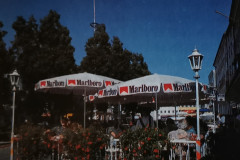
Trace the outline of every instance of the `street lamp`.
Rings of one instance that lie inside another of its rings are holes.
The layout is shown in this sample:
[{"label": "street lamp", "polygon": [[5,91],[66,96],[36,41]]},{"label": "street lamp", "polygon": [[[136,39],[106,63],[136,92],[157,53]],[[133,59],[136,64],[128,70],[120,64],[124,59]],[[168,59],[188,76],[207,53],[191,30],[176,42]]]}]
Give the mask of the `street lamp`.
[{"label": "street lamp", "polygon": [[198,72],[201,68],[202,64],[203,55],[200,54],[196,48],[195,48],[192,53],[192,54],[188,56],[190,63],[191,69],[195,72],[195,76],[194,77],[196,80],[196,100],[197,116],[197,140],[196,149],[197,159],[200,159],[201,158],[200,145],[200,130],[199,113],[199,95],[198,91],[199,93],[198,86],[198,80],[200,77],[198,73]]},{"label": "street lamp", "polygon": [[13,151],[14,135],[14,125],[15,109],[15,96],[17,85],[18,87],[19,79],[20,75],[18,74],[17,70],[14,70],[13,73],[9,74],[10,78],[11,84],[13,87],[13,98],[12,113],[12,124],[11,139],[11,143],[10,156],[10,160],[13,160]]}]

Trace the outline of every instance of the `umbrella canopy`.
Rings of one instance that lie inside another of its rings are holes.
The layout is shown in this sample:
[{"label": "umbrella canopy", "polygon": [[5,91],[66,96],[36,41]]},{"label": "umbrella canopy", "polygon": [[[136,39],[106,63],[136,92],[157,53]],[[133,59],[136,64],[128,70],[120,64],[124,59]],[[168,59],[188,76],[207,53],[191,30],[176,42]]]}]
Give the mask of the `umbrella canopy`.
[{"label": "umbrella canopy", "polygon": [[[152,74],[154,75],[150,75],[134,79],[111,86],[106,87],[98,92],[98,99],[103,99],[109,102],[122,102],[120,103],[129,102],[154,102],[155,104],[154,99],[157,93],[158,100],[158,104],[167,105],[174,105],[182,103],[183,104],[195,103],[195,81],[179,77],[166,75]],[[206,87],[200,83],[200,91],[206,91]]]},{"label": "umbrella canopy", "polygon": [[41,80],[37,83],[35,85],[35,91],[46,92],[60,94],[68,94],[72,93],[76,95],[83,95],[86,90],[86,95],[92,94],[97,92],[99,89],[116,84],[121,82],[121,81],[111,78],[103,76],[84,72],[85,73],[81,73],[68,75]]},{"label": "umbrella canopy", "polygon": [[89,95],[95,93],[100,89],[109,86],[116,84],[121,82],[121,81],[111,78],[103,76],[84,72],[85,73],[81,73],[68,75],[42,80],[35,84],[35,91],[52,93],[59,94],[66,94],[83,95],[85,100],[84,101],[84,129],[86,126],[86,103],[87,95]]}]

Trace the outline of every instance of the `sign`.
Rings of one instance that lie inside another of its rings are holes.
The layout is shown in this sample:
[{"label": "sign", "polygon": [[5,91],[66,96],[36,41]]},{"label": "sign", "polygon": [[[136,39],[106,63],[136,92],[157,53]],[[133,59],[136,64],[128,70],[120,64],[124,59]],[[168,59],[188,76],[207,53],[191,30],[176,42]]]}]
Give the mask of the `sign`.
[{"label": "sign", "polygon": [[192,90],[192,89],[189,83],[182,84],[172,83],[164,83],[163,86],[163,90],[165,93],[178,92],[191,92]]},{"label": "sign", "polygon": [[65,82],[63,81],[59,81],[55,80],[53,81],[47,80],[45,81],[40,81],[40,88],[46,88],[61,87],[65,87]]},{"label": "sign", "polygon": [[101,81],[84,80],[78,79],[68,79],[67,82],[67,86],[81,86],[96,87],[101,87],[103,86],[103,82]]},{"label": "sign", "polygon": [[89,101],[92,101],[90,102],[94,101],[95,97],[94,95],[89,95]]},{"label": "sign", "polygon": [[107,89],[99,90],[98,95],[99,98],[108,97],[113,96],[117,96],[117,89],[115,89],[109,88],[111,89]]},{"label": "sign", "polygon": [[128,95],[142,93],[155,93],[160,91],[160,87],[156,85],[149,85],[143,84],[139,86],[132,85],[130,86],[123,86],[119,87],[119,95]]}]

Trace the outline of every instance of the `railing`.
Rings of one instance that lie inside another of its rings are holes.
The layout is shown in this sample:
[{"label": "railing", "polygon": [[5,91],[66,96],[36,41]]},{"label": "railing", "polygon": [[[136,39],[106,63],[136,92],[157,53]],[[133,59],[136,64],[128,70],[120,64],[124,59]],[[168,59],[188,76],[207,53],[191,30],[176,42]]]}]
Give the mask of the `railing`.
[{"label": "railing", "polygon": [[111,160],[115,160],[122,159],[123,155],[122,149],[121,148],[121,144],[119,140],[120,139],[114,139],[111,135],[110,140],[108,144],[105,148],[105,155],[106,159]]},{"label": "railing", "polygon": [[[183,156],[186,156],[186,160],[190,160],[190,147],[195,148],[196,142],[197,141],[192,141],[185,139],[175,139],[170,141],[171,145],[169,159],[170,160],[176,159],[176,155],[178,155],[180,160],[184,159],[183,158]],[[186,153],[185,155],[183,148],[186,147],[187,147]]]}]

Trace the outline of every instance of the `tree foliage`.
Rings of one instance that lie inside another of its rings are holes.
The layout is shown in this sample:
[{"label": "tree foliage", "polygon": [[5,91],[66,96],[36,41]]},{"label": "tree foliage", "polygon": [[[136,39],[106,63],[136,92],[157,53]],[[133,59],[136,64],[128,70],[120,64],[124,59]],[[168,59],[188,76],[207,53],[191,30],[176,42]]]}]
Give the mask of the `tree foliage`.
[{"label": "tree foliage", "polygon": [[[73,72],[76,66],[75,65],[75,61],[73,55],[73,54],[75,50],[73,46],[71,45],[71,41],[72,39],[69,34],[70,34],[68,29],[60,24],[60,16],[57,12],[50,10],[49,14],[43,19],[42,18],[40,28],[39,35],[40,49],[41,53],[39,54],[43,57],[39,57],[45,59],[45,63],[43,59],[41,62],[44,63],[39,65],[45,66],[44,69],[47,69],[47,73],[45,70],[46,77],[50,77],[62,75],[69,74]],[[47,64],[47,68],[45,68],[46,66]]]},{"label": "tree foliage", "polygon": [[8,101],[11,93],[9,80],[5,78],[4,79],[4,75],[10,73],[12,70],[13,66],[13,60],[14,60],[12,55],[10,55],[6,48],[6,45],[4,41],[3,42],[3,38],[7,33],[6,31],[2,30],[3,24],[4,23],[0,22],[0,106],[2,106],[2,104],[6,104]]},{"label": "tree foliage", "polygon": [[123,49],[123,44],[118,37],[113,37],[112,43],[109,43],[110,39],[106,31],[105,25],[98,25],[93,37],[88,40],[85,46],[86,55],[83,59],[80,65],[80,70],[96,74],[107,76],[121,80],[127,80],[131,79],[150,74],[147,64],[144,61],[143,54],[133,53],[126,49]]},{"label": "tree foliage", "polygon": [[34,89],[34,84],[41,79],[68,74],[72,73],[75,69],[75,61],[73,56],[74,48],[71,44],[71,38],[69,35],[69,30],[65,27],[60,24],[60,15],[54,11],[50,10],[49,14],[47,16],[40,20],[40,25],[37,24],[35,19],[32,15],[27,21],[22,17],[18,17],[12,26],[16,33],[15,38],[12,44],[11,52],[13,52],[17,57],[17,67],[20,73],[24,89],[28,90],[30,91]]},{"label": "tree foliage", "polygon": [[27,20],[20,16],[15,21],[12,26],[16,33],[14,41],[12,41],[12,46],[9,52],[16,56],[16,67],[20,75],[22,86],[23,91],[19,92],[16,97],[17,111],[19,113],[16,117],[20,121],[24,118],[28,118],[34,121],[35,119],[39,120],[39,116],[41,115],[41,108],[46,98],[44,98],[34,92],[34,86],[37,81],[44,79],[64,75],[73,73],[76,69],[75,61],[73,55],[75,49],[71,44],[71,38],[69,34],[69,30],[65,27],[61,25],[60,20],[60,16],[57,12],[50,10],[47,16],[43,17],[39,22],[32,16]]},{"label": "tree foliage", "polygon": [[96,30],[94,34],[94,37],[91,37],[88,41],[85,46],[85,50],[87,54],[87,56],[83,58],[82,62],[80,67],[81,71],[85,71],[91,73],[102,75],[109,76],[110,68],[109,68],[105,66],[109,66],[110,61],[111,49],[111,45],[109,42],[109,37],[105,30],[105,26],[104,25],[100,25]]}]

